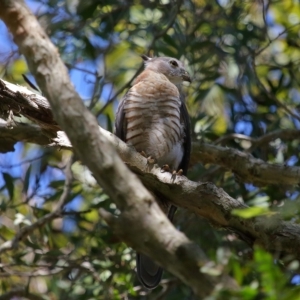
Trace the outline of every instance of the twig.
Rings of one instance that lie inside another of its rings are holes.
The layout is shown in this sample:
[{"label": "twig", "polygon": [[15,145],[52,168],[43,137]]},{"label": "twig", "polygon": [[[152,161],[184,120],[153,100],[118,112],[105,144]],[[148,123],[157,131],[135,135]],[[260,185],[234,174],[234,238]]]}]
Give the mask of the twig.
[{"label": "twig", "polygon": [[46,153],[45,154],[38,156],[34,158],[25,160],[16,164],[6,165],[1,165],[0,163],[0,168],[7,169],[16,168],[14,167],[19,167],[25,164],[34,162],[43,158],[49,155],[50,154]]},{"label": "twig", "polygon": [[256,71],[255,60],[255,58],[253,58],[251,64],[250,62],[250,67],[252,70],[252,71],[257,83],[259,86],[267,96],[271,99],[280,107],[286,112],[290,115],[292,116],[299,121],[300,121],[300,116],[297,115],[279,100],[273,93],[269,92],[259,78]]},{"label": "twig", "polygon": [[85,73],[96,76],[97,78],[98,76],[97,72],[94,72],[87,69],[81,68],[77,66],[74,66],[68,63],[66,63],[66,65],[70,70],[70,68],[73,69],[80,71],[84,73]]},{"label": "twig", "polygon": [[263,19],[265,27],[265,31],[268,39],[270,43],[270,39],[271,40],[268,33],[267,26],[266,13],[268,9],[269,5],[269,1],[268,4],[265,5],[265,1],[263,0],[261,0],[262,9]]},{"label": "twig", "polygon": [[100,110],[96,113],[96,117],[97,117],[103,113],[108,106],[116,100],[118,96],[122,93],[124,89],[128,88],[136,77],[141,71],[143,69],[143,65],[141,65],[137,71],[135,73],[131,79],[116,92],[114,96],[106,102]]},{"label": "twig", "polygon": [[294,24],[288,27],[277,35],[275,38],[271,39],[269,39],[268,43],[263,47],[257,51],[255,52],[254,56],[258,56],[260,54],[266,49],[275,41],[280,37],[286,33],[290,30],[300,25],[300,21],[299,23]]},{"label": "twig", "polygon": [[247,148],[247,152],[251,152],[258,147],[264,144],[270,143],[272,141],[279,138],[282,140],[290,140],[299,139],[300,137],[300,130],[294,129],[286,129],[284,130],[277,130],[266,134],[253,140],[252,142],[252,146],[248,149]]},{"label": "twig", "polygon": [[247,152],[251,152],[258,147],[264,144],[270,143],[272,141],[279,138],[282,140],[286,140],[299,139],[300,137],[300,130],[294,129],[279,129],[256,138],[247,136],[246,135],[234,133],[223,136],[219,138],[213,142],[214,145],[223,144],[228,141],[234,139],[243,140],[251,142],[252,146],[248,149],[244,150]]},{"label": "twig", "polygon": [[6,272],[1,273],[3,272],[0,273],[0,278],[3,277],[9,277],[13,276],[20,277],[33,277],[52,276],[58,274],[67,269],[73,268],[73,266],[69,266],[65,267],[59,267],[53,268],[49,267],[49,269],[43,269],[41,268],[37,270],[28,272],[20,271],[13,271],[6,268],[4,268],[2,269]]},{"label": "twig", "polygon": [[241,134],[236,133],[232,133],[225,136],[223,136],[214,141],[213,145],[214,144],[216,145],[218,144],[222,144],[226,141],[234,139],[244,140],[254,142],[254,139],[251,137]]},{"label": "twig", "polygon": [[[101,76],[96,76],[96,80],[94,84],[94,88],[93,93],[91,99],[91,101],[89,105],[89,109],[91,109],[97,104],[98,100],[100,97],[102,93],[103,87],[103,77]],[[101,81],[102,79],[102,83]]]}]

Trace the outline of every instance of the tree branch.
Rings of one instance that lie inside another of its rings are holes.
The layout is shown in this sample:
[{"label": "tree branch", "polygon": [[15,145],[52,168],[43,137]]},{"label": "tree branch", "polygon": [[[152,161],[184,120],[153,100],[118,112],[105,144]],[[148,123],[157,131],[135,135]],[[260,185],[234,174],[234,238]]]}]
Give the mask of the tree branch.
[{"label": "tree branch", "polygon": [[297,186],[300,182],[300,167],[282,165],[278,164],[271,164],[259,159],[254,158],[251,154],[240,151],[235,149],[222,147],[199,142],[193,142],[193,147],[192,160],[204,163],[216,164],[232,171],[238,179],[244,182],[252,183],[258,186],[263,186],[269,184],[280,185]]},{"label": "tree branch", "polygon": [[[110,133],[98,127],[97,121],[85,107],[71,84],[66,70],[58,55],[56,50],[22,0],[10,1],[0,0],[0,16],[9,28],[17,45],[26,58],[30,69],[37,80],[39,86],[50,102],[54,118],[68,136],[77,154],[84,164],[88,166],[98,182],[117,205],[121,212],[120,217],[116,218],[101,210],[101,214],[118,234],[130,245],[139,251],[148,255],[191,287],[197,296],[201,298],[211,293],[218,279],[198,270],[205,264],[206,259],[201,250],[182,233],[176,230],[159,208],[152,196],[144,187],[135,175],[130,172],[116,153],[113,146],[117,148],[120,156],[138,174],[144,185],[179,206],[184,207],[206,218],[217,227],[232,230],[250,245],[259,244],[278,256],[289,254],[299,259],[300,235],[300,226],[284,222],[277,217],[260,217],[253,219],[242,219],[231,214],[232,210],[246,207],[243,203],[230,197],[222,190],[209,183],[198,183],[192,182],[182,176],[173,177],[168,173],[161,173],[161,169],[157,166],[148,166],[146,159],[137,153]],[[196,147],[196,155],[203,154],[200,142]]]},{"label": "tree branch", "polygon": [[247,136],[243,134],[234,133],[223,136],[214,141],[214,145],[221,144],[221,145],[230,140],[236,139],[239,140],[245,140],[251,142],[251,147],[245,151],[250,153],[255,149],[261,146],[261,145],[268,144],[272,141],[277,140],[275,139],[288,140],[292,140],[299,139],[300,137],[300,131],[296,129],[279,129],[256,138]]},{"label": "tree branch", "polygon": [[[0,17],[5,23],[11,32],[20,51],[26,58],[30,71],[35,77],[40,88],[49,101],[53,112],[54,118],[68,136],[77,154],[83,163],[90,169],[97,181],[116,204],[122,213],[119,218],[121,234],[123,228],[125,236],[130,228],[133,233],[131,238],[132,246],[142,253],[146,254],[175,275],[192,288],[194,292],[198,297],[202,298],[210,294],[214,288],[216,282],[216,278],[200,272],[199,267],[203,264],[201,260],[202,256],[200,249],[194,244],[182,233],[176,230],[161,210],[152,196],[133,173],[124,165],[109,141],[99,130],[96,118],[86,108],[70,82],[66,68],[60,59],[57,51],[30,11],[22,0],[9,1],[5,0],[0,0]],[[205,282],[204,289],[199,288],[199,282]],[[186,256],[187,264],[181,259]]]},{"label": "tree branch", "polygon": [[[194,141],[192,146],[191,163],[216,164],[232,171],[238,179],[261,186],[270,184],[294,186],[300,184],[300,168],[298,167],[267,163],[263,160],[254,158],[251,154],[247,153],[231,148],[227,148],[197,141]],[[49,124],[43,121],[42,127],[10,121],[0,120],[0,137],[2,142],[0,148],[0,152],[13,151],[13,146],[17,141],[29,142],[50,147],[57,147],[65,149],[72,149],[72,146],[66,134],[60,130],[58,132],[58,126],[52,117]],[[22,105],[19,103],[20,95],[29,103],[30,101],[34,102],[31,106],[35,104],[35,100],[38,96],[39,102],[43,109],[34,111],[34,114],[29,116],[31,120],[39,124],[39,120],[43,118],[44,110],[48,115],[52,114],[50,106],[46,98],[38,95],[35,98],[34,93],[25,88],[14,85],[0,79],[0,112],[3,107],[2,99],[4,99],[4,105],[8,105],[13,114],[23,115]],[[278,130],[267,134],[257,138],[253,138],[240,135],[230,135],[216,141],[216,143],[221,143],[231,138],[240,138],[250,140],[252,144],[252,149],[264,144],[266,144],[278,138],[285,140],[292,140],[300,137],[300,131],[288,129],[286,130]],[[39,114],[39,119],[35,120],[35,114]],[[9,106],[11,100],[14,104]],[[28,114],[28,109],[24,115]],[[105,130],[100,129],[101,133]],[[108,135],[109,140],[111,135]]]},{"label": "tree branch", "polygon": [[[197,183],[190,181],[184,177],[179,177],[172,179],[170,173],[161,173],[161,169],[157,166],[149,166],[146,159],[124,143],[111,133],[99,127],[99,131],[112,143],[122,159],[139,177],[146,187],[177,205],[188,209],[194,213],[206,218],[217,227],[232,230],[243,240],[250,245],[258,242],[271,252],[284,254],[281,250],[287,247],[289,253],[299,257],[297,248],[300,244],[300,230],[298,226],[283,222],[276,217],[267,219],[263,218],[265,224],[260,224],[262,219],[242,219],[232,216],[232,210],[246,207],[243,203],[230,197],[222,190],[209,183]],[[261,160],[253,158],[250,154],[233,149],[198,142],[193,143],[192,161],[216,164],[232,170],[241,180],[261,184],[275,184],[296,185],[299,181],[300,168],[268,164]],[[9,134],[10,130],[17,130],[32,126],[37,135],[37,142],[32,135],[30,141],[44,145],[44,140],[38,138],[43,131],[35,125],[24,125],[16,123],[13,129],[1,128],[0,137]],[[73,148],[64,132],[59,130],[60,142],[54,143],[51,139],[49,144],[69,149]],[[266,136],[267,140],[278,138],[281,134],[275,132]],[[289,136],[295,137],[300,133],[294,130]],[[272,243],[275,236],[278,243]],[[262,142],[263,138],[258,138],[257,142]]]}]

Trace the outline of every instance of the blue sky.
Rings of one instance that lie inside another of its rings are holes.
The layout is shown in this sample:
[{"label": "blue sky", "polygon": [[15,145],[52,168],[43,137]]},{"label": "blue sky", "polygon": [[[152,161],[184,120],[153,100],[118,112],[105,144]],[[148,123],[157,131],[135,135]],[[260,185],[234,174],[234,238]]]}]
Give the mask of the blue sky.
[{"label": "blue sky", "polygon": [[[5,185],[3,173],[9,173],[14,178],[16,183],[25,178],[26,171],[31,167],[31,173],[28,192],[29,195],[36,186],[36,177],[40,175],[40,158],[34,161],[30,161],[41,156],[44,152],[42,148],[36,145],[30,145],[30,149],[22,143],[15,144],[15,151],[4,154],[0,153],[0,188]],[[41,206],[45,195],[50,195],[55,191],[49,187],[49,183],[54,180],[64,180],[64,173],[56,168],[48,167],[40,176],[39,184],[38,195],[34,197],[34,203]],[[90,100],[93,90],[93,82],[95,77],[76,69],[72,69],[69,74],[75,88],[83,100]],[[16,57],[18,57],[17,47],[13,42],[9,33],[4,23],[0,19],[0,56],[2,59],[0,62],[5,63],[12,52],[16,51]],[[96,63],[93,61],[85,61],[77,63],[76,68],[87,70],[94,73],[101,64],[101,60]],[[46,8],[35,1],[26,1],[34,13],[40,13]],[[82,200],[81,196],[77,196],[67,205],[66,209],[77,210]],[[103,89],[100,99],[106,101],[111,93],[111,85],[106,84]],[[64,229],[68,231],[74,229],[74,221],[70,218],[66,218],[64,224]],[[105,41],[99,39],[94,41],[96,44],[105,43]],[[100,116],[99,123],[106,128],[106,125]],[[27,74],[31,81],[35,82],[34,77]],[[4,189],[0,192],[8,195],[8,191]],[[0,66],[0,75],[1,73],[1,64]]]},{"label": "blue sky", "polygon": [[[35,186],[35,181],[36,175],[40,173],[40,159],[35,160],[37,161],[25,162],[39,157],[44,153],[39,146],[31,145],[28,151],[25,148],[23,143],[17,143],[15,146],[15,151],[4,154],[0,154],[0,172],[4,173],[8,173],[14,178],[24,178],[27,169],[31,166],[31,177],[28,194],[32,191]],[[35,197],[36,203],[41,204],[43,200],[42,195],[51,194],[52,190],[49,186],[49,182],[53,180],[53,179],[58,180],[64,179],[64,173],[56,168],[48,168],[42,175],[39,182],[40,186],[39,193],[41,197]],[[78,93],[81,95],[82,99],[89,99],[91,95],[93,85],[88,83],[89,79],[84,73],[78,70],[71,70],[70,77]],[[6,61],[12,51],[16,51],[17,49],[11,38],[4,23],[0,20],[0,55],[2,58],[2,62]],[[92,62],[87,61],[78,64],[77,67],[88,70],[95,73],[96,67]],[[43,8],[40,3],[33,1],[26,1],[33,12],[41,11]],[[78,197],[68,205],[68,208],[73,209],[78,208],[81,199]],[[104,99],[107,98],[109,91],[106,86],[102,95]],[[2,174],[0,174],[0,189],[5,183]],[[32,81],[34,82],[34,78],[29,76]],[[7,191],[5,190],[0,193],[7,193]],[[69,228],[68,221],[65,225]]]}]

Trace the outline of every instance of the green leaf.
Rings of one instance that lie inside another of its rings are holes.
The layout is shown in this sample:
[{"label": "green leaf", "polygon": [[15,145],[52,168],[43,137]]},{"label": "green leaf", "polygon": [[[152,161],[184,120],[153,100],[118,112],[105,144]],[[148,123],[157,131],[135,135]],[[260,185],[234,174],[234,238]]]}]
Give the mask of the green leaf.
[{"label": "green leaf", "polygon": [[25,176],[23,188],[23,192],[26,193],[27,193],[29,185],[30,180],[31,168],[32,165],[30,165],[27,170]]},{"label": "green leaf", "polygon": [[260,207],[256,206],[255,207],[251,207],[243,209],[236,209],[232,211],[232,214],[236,216],[238,216],[244,218],[251,218],[263,215],[268,213],[269,212],[268,208],[264,207]]},{"label": "green leaf", "polygon": [[5,182],[6,190],[7,188],[10,198],[10,200],[12,200],[14,196],[14,178],[8,173],[2,172],[3,176],[3,178]]}]

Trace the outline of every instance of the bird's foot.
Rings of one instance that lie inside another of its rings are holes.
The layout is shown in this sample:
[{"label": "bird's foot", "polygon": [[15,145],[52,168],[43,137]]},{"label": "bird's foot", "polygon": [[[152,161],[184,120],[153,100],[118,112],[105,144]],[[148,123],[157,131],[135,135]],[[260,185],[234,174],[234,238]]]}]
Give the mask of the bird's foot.
[{"label": "bird's foot", "polygon": [[147,158],[147,156],[145,152],[144,151],[140,151],[142,152],[138,152],[144,157]]},{"label": "bird's foot", "polygon": [[176,178],[176,176],[181,176],[183,174],[183,170],[181,169],[177,171],[174,170],[172,173],[172,176],[171,176],[174,181]]},{"label": "bird's foot", "polygon": [[147,158],[147,164],[154,164],[155,163],[155,159],[151,156],[147,156],[145,152],[144,151],[140,151],[142,152],[138,152],[144,157]]},{"label": "bird's foot", "polygon": [[176,175],[180,175],[179,176],[183,175],[183,171],[184,170],[180,169],[176,172]]},{"label": "bird's foot", "polygon": [[148,158],[147,156],[147,163],[150,164],[154,164],[155,163],[155,159],[153,158],[151,157],[153,156],[149,156]]},{"label": "bird's foot", "polygon": [[183,174],[183,170],[181,169],[177,170],[179,171],[173,170],[172,172],[169,166],[170,165],[165,164],[166,165],[163,165],[161,169],[163,173],[164,172],[168,172],[172,174],[172,176],[181,176]]},{"label": "bird's foot", "polygon": [[161,171],[162,173],[166,172],[170,172],[170,168],[168,164],[166,164],[161,167]]}]

